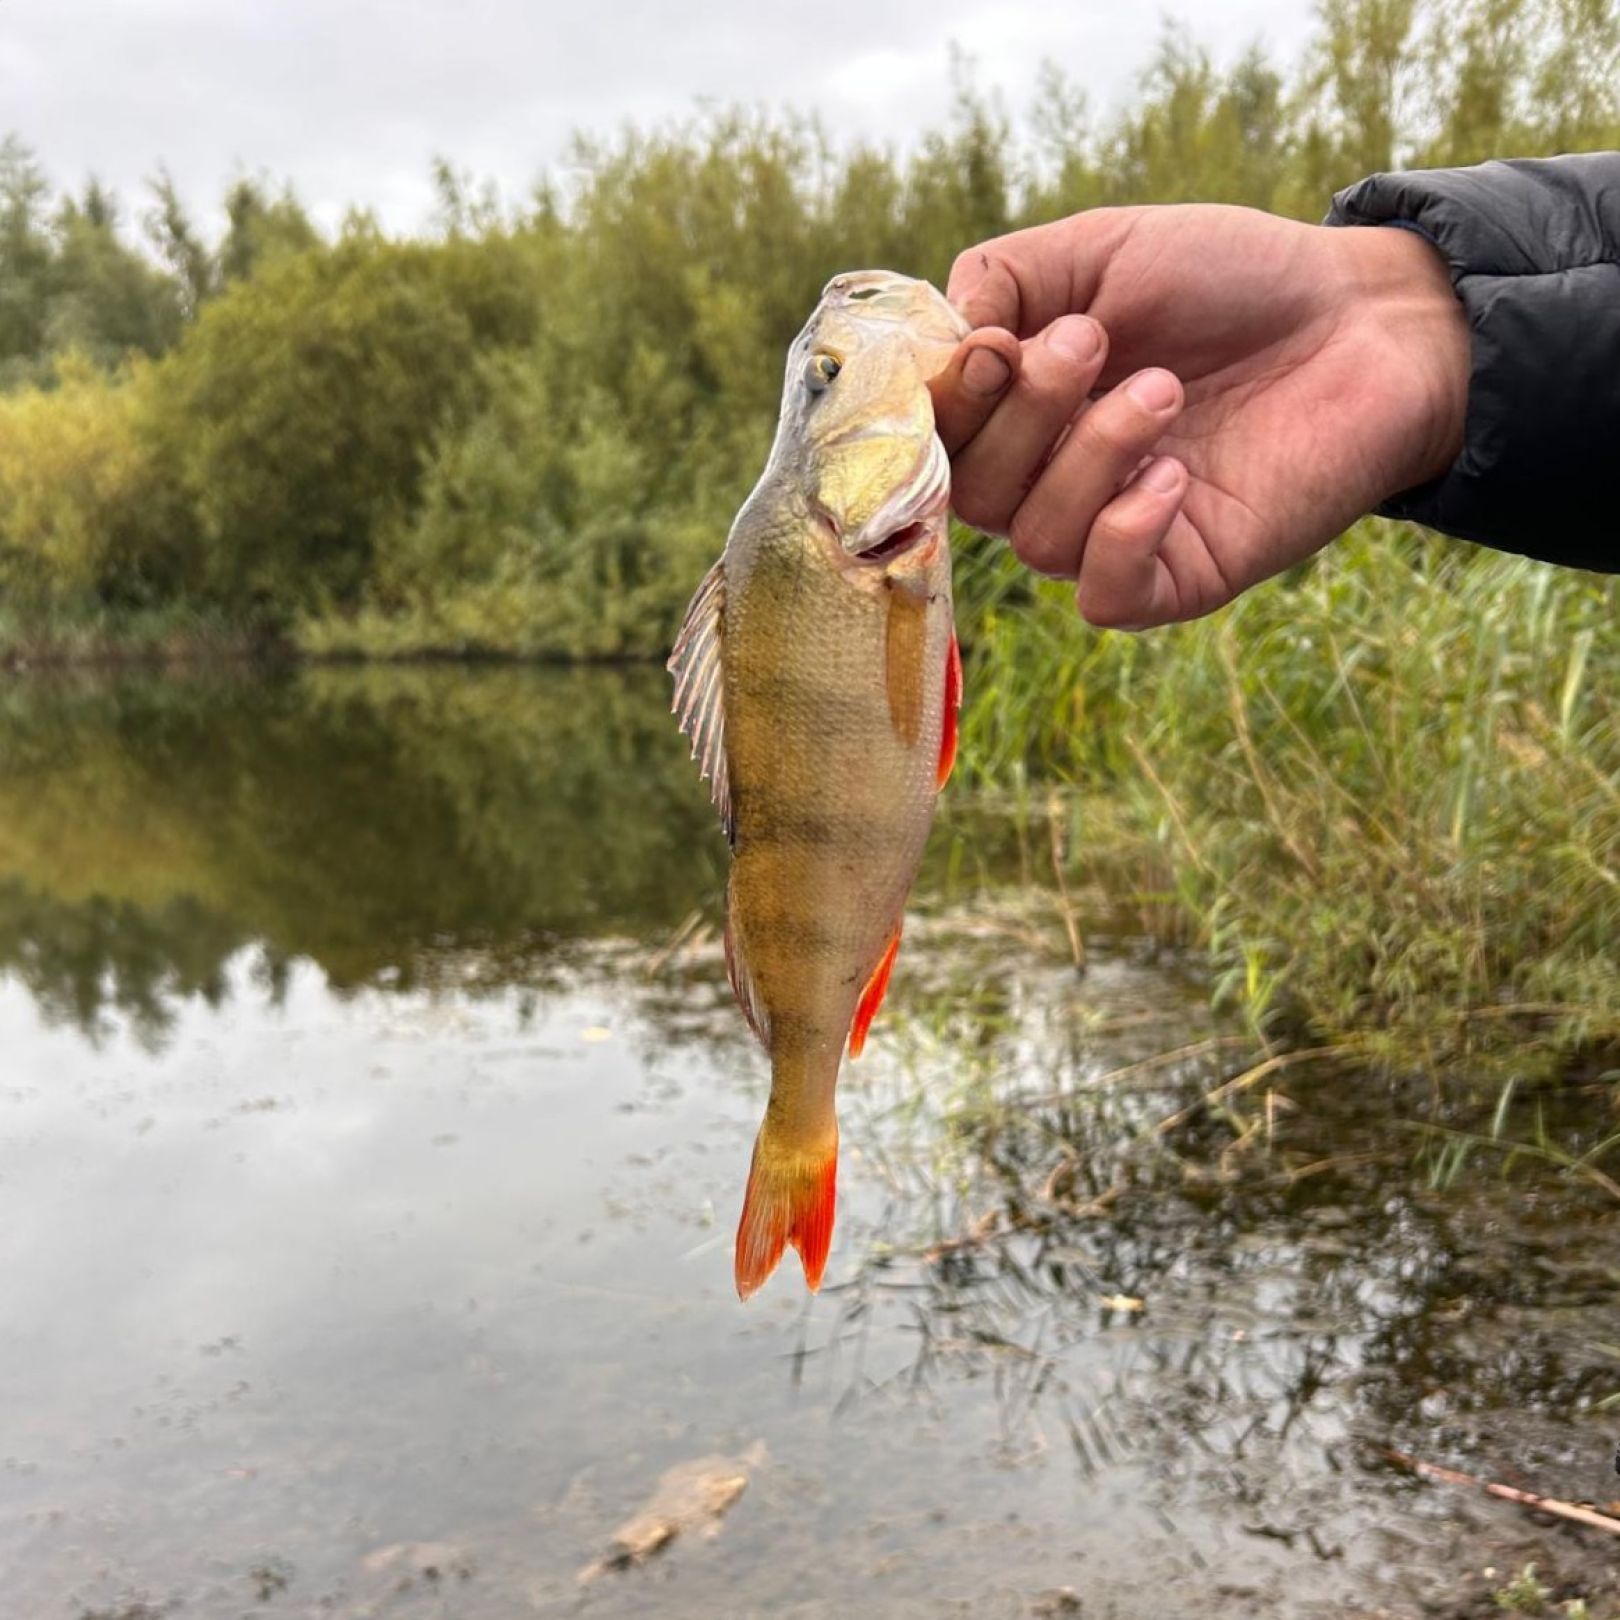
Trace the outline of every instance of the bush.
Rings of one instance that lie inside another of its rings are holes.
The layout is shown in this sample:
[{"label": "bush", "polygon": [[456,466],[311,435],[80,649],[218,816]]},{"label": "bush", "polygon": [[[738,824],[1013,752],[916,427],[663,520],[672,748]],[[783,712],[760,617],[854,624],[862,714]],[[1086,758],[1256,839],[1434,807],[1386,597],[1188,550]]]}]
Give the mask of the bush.
[{"label": "bush", "polygon": [[155,370],[154,429],[202,538],[188,590],[205,600],[270,608],[283,616],[330,601],[354,600],[370,573],[374,533],[389,515],[412,506],[426,450],[443,423],[470,408],[480,353],[532,335],[535,289],[512,242],[405,247],[357,233],[335,247],[283,258],[208,304],[185,342]]},{"label": "bush", "polygon": [[142,604],[173,589],[176,552],[184,547],[184,522],[143,427],[150,379],[145,371],[116,380],[71,357],[60,363],[54,389],[31,388],[0,397],[0,595],[13,615],[46,612],[77,604]]}]

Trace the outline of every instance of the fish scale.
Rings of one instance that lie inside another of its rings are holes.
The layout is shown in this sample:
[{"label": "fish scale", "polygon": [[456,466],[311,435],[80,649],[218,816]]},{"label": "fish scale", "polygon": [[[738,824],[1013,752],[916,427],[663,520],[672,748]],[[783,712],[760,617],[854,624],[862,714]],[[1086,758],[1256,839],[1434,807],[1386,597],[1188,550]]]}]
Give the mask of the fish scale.
[{"label": "fish scale", "polygon": [[953,752],[960,677],[952,621],[946,507],[949,474],[926,387],[967,327],[928,284],[878,270],[836,277],[790,350],[777,436],[763,475],[733,525],[723,554],[699,588],[670,660],[680,723],[708,780],[734,853],[727,902],[727,963],[739,1003],[772,1059],[772,1091],[754,1152],[735,1253],[736,1286],[745,1298],[763,1283],[789,1243],[798,1250],[810,1288],[819,1286],[833,1227],[838,1141],[834,1093],[845,1045],[858,1054],[893,967],[904,909]]}]

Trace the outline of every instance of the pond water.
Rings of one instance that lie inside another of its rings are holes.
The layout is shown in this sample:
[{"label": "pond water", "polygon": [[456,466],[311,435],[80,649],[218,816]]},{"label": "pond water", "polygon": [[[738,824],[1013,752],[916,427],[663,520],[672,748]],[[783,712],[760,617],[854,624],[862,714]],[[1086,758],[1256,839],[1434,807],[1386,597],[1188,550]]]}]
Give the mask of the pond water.
[{"label": "pond water", "polygon": [[[11,680],[0,710],[0,1615],[104,1620],[180,1616],[866,1616],[1491,1614],[1493,1591],[1532,1560],[1553,1591],[1620,1614],[1614,1541],[1409,1476],[1384,1447],[1574,1500],[1618,1496],[1620,1205],[1577,1177],[1472,1166],[1443,1179],[1414,1129],[1423,1090],[1296,1067],[1208,1109],[1198,1099],[1253,1059],[1209,1018],[1196,964],[1159,953],[1088,902],[1083,864],[1070,874],[1088,960],[1077,970],[1059,898],[1040,889],[1046,835],[956,801],[936,831],[891,999],[864,1058],[845,1072],[839,1224],[823,1293],[807,1297],[791,1260],[747,1307],[732,1292],[729,1248],[767,1073],[726,993],[715,927],[725,852],[654,673],[446,668]],[[671,1468],[697,1460],[747,1489],[637,1567],[587,1572]],[[1556,1135],[1559,1096],[1535,1104]]]}]

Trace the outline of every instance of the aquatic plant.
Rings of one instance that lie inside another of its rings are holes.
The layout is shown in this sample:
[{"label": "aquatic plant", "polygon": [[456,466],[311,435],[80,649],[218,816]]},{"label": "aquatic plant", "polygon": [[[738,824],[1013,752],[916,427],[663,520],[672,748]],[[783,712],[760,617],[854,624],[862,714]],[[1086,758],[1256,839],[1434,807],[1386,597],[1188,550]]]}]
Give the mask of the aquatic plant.
[{"label": "aquatic plant", "polygon": [[1111,811],[1076,841],[1084,857],[1133,871],[1157,859],[1170,879],[1157,909],[1191,917],[1209,954],[1217,998],[1240,1008],[1263,1040],[1308,1031],[1315,1041],[1355,1041],[1362,1056],[1431,1067],[1535,1073],[1531,1053],[1551,1057],[1620,1041],[1620,709],[1620,646],[1612,632],[1620,596],[1614,582],[1487,553],[1372,521],[1294,576],[1250,593],[1219,618],[1141,637],[1080,632],[1064,587],[1031,587],[1010,563],[983,559],[963,609],[977,631],[969,652],[963,760],[986,783],[1048,774],[1111,797]]}]

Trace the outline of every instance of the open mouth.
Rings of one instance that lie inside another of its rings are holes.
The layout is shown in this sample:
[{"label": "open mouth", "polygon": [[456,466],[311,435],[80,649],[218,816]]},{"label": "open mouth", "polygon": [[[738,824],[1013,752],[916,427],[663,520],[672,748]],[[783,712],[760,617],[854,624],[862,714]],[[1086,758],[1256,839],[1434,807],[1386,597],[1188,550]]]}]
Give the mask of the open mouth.
[{"label": "open mouth", "polygon": [[850,556],[861,562],[888,562],[923,544],[941,529],[949,494],[950,466],[938,437],[931,435],[920,451],[914,472],[868,520],[858,538],[871,534],[878,537],[870,543],[850,546]]},{"label": "open mouth", "polygon": [[874,544],[852,554],[857,559],[864,562],[874,562],[887,561],[912,549],[927,539],[932,532],[929,522],[919,520],[910,523],[881,538]]}]

